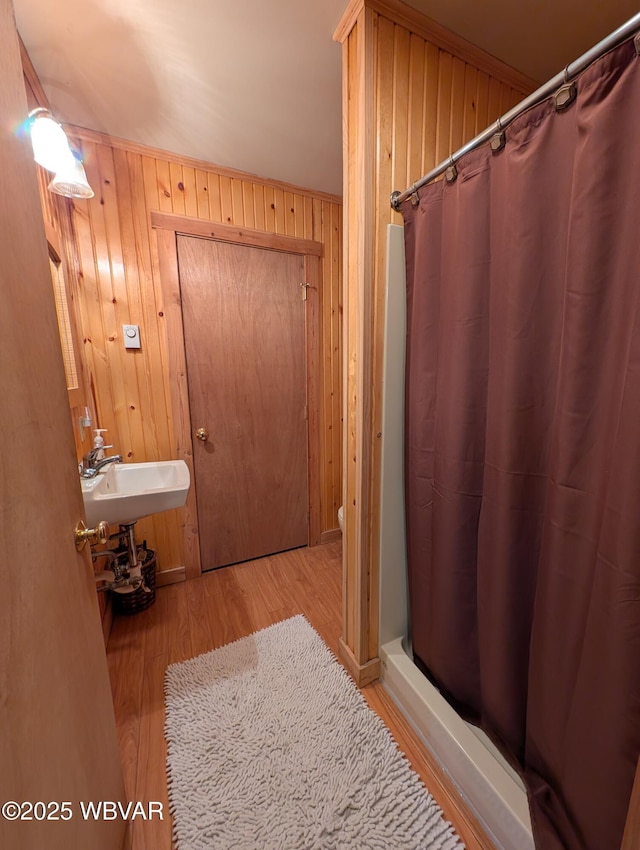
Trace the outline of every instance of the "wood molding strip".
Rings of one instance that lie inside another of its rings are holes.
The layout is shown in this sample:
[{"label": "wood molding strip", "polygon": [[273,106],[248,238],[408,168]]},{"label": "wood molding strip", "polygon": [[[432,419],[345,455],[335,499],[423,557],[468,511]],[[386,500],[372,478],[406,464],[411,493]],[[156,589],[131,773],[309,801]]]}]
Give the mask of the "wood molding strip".
[{"label": "wood molding strip", "polygon": [[320,305],[322,301],[322,283],[319,271],[319,260],[317,255],[305,254],[304,261],[305,281],[308,285],[305,315],[306,379],[307,387],[307,439],[309,514],[308,532],[309,546],[317,546],[321,541],[321,494],[322,488],[320,458],[320,361],[321,357],[320,340]]},{"label": "wood molding strip", "polygon": [[276,188],[296,194],[338,204],[343,204],[341,196],[298,186],[287,182],[261,177],[257,175],[173,152],[163,150],[79,126],[65,123],[63,127],[68,134],[82,140],[157,159],[173,164],[179,164],[228,177],[260,184],[264,186]]},{"label": "wood molding strip", "polygon": [[341,637],[339,640],[339,659],[358,687],[364,687],[379,678],[380,674],[380,659],[377,657],[368,661],[364,664],[359,664],[350,648],[347,645]]},{"label": "wood molding strip", "polygon": [[179,566],[165,570],[158,571],[156,575],[156,586],[160,587],[184,581],[186,580],[186,570],[184,566]]},{"label": "wood molding strip", "polygon": [[51,110],[50,102],[42,86],[39,78],[24,44],[21,37],[19,36],[20,55],[24,76],[31,88],[39,106]]},{"label": "wood molding strip", "polygon": [[340,21],[333,35],[333,40],[343,45],[350,33],[356,24],[359,16],[365,4],[365,0],[352,0],[346,8]]},{"label": "wood molding strip", "polygon": [[538,88],[540,83],[517,70],[408,5],[401,0],[352,0],[334,34],[334,39],[342,43],[355,24],[359,13],[363,6],[369,8],[429,42],[461,59],[524,94],[528,94]]},{"label": "wood molding strip", "polygon": [[197,506],[191,433],[191,422],[187,383],[181,301],[175,232],[168,230],[156,230],[160,278],[165,321],[166,347],[168,354],[167,370],[175,432],[175,445],[176,458],[186,461],[191,477],[191,482],[184,511],[185,518],[182,528],[185,562],[185,576],[189,579],[198,577],[201,573]]},{"label": "wood molding strip", "polygon": [[323,243],[315,241],[261,231],[219,224],[202,219],[156,211],[150,211],[151,227],[185,235],[213,239],[219,241],[228,242],[290,253],[321,257],[323,252]]},{"label": "wood molding strip", "polygon": [[320,536],[320,545],[328,543],[341,539],[342,535],[340,528],[337,528],[323,531]]},{"label": "wood molding strip", "polygon": [[366,665],[373,656],[369,652],[370,643],[377,647],[377,613],[373,620],[370,615],[370,599],[377,601],[377,596],[372,589],[378,584],[377,573],[373,560],[377,557],[371,546],[369,506],[372,491],[371,464],[372,437],[371,422],[373,399],[372,377],[373,373],[373,258],[369,246],[373,244],[375,207],[375,111],[377,68],[375,45],[376,16],[365,4],[358,21],[358,124],[362,133],[362,143],[356,153],[356,178],[359,182],[364,212],[358,212],[357,261],[354,277],[357,289],[357,318],[350,328],[355,329],[354,346],[356,358],[355,391],[359,400],[355,420],[356,491],[347,497],[347,502],[355,501],[355,564],[351,567],[357,570],[353,603],[356,614],[353,653],[359,665]]}]

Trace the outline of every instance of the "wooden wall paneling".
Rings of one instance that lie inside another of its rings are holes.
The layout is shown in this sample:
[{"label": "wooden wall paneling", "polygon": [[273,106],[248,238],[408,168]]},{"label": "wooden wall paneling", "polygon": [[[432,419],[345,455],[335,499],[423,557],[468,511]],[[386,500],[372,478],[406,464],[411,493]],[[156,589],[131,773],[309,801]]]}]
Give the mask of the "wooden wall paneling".
[{"label": "wooden wall paneling", "polygon": [[504,103],[507,109],[533,89],[521,76],[441,28],[397,0],[353,0],[335,36],[343,42],[343,87],[345,187],[344,303],[345,307],[345,404],[344,443],[346,454],[343,467],[345,506],[343,608],[344,622],[341,650],[346,664],[360,682],[375,674],[378,648],[379,524],[382,365],[386,260],[386,224],[403,218],[389,208],[390,192],[406,188],[480,131],[479,114],[494,121]]},{"label": "wooden wall paneling", "polygon": [[[129,322],[128,297],[126,285],[118,209],[115,193],[116,183],[112,150],[101,146],[97,152],[98,169],[100,184],[96,188],[101,194],[101,205],[92,207],[94,215],[94,233],[98,255],[98,268],[101,272],[102,334],[105,356],[110,365],[116,431],[122,441],[114,446],[114,452],[122,454],[124,459],[136,460],[144,455],[144,440],[132,425],[129,414],[129,399],[137,396],[137,380],[133,363],[130,358],[122,357],[118,349],[122,342],[121,324]],[[113,427],[107,435],[107,443],[112,443],[115,438]]]},{"label": "wooden wall paneling", "polygon": [[295,235],[295,226],[293,220],[293,194],[288,192],[283,192],[283,204],[284,226],[285,233],[291,236]]},{"label": "wooden wall paneling", "polygon": [[[428,172],[437,162],[437,125],[438,101],[439,50],[434,44],[427,42],[425,48],[424,111],[424,118],[422,131],[423,149],[422,166],[420,172],[420,176]],[[402,223],[402,215],[394,212],[394,223]],[[398,187],[393,187],[393,191]]]},{"label": "wooden wall paneling", "polygon": [[293,194],[293,204],[292,208],[294,231],[291,235],[301,238],[304,238],[305,234],[304,209],[304,198],[297,194]]},{"label": "wooden wall paneling", "polygon": [[[327,465],[330,466],[331,497],[327,499],[329,515],[325,517],[325,529],[339,529],[337,514],[342,502],[342,365],[340,356],[343,325],[342,306],[342,286],[332,288],[330,307],[331,332],[330,343],[331,347],[330,390],[325,398],[331,398],[331,407],[327,414],[327,430],[331,435],[331,443],[327,448]],[[323,203],[326,218],[328,213],[330,234],[325,231],[326,239],[325,280],[339,280],[340,276],[342,225],[340,207]]]},{"label": "wooden wall paneling", "polygon": [[[398,26],[393,26],[393,72],[392,79],[393,87],[391,104],[383,102],[383,92],[375,92],[375,100],[381,103],[377,110],[387,111],[392,103],[392,170],[394,186],[399,183],[406,184],[408,169],[408,148],[407,143],[410,132],[408,107],[410,103],[409,97],[410,89],[409,79],[410,67],[410,34],[408,30]],[[378,40],[384,35],[380,28],[384,19],[378,19]],[[380,69],[378,77],[382,74],[388,74],[388,69]]]},{"label": "wooden wall paneling", "polygon": [[[377,63],[376,90],[378,94],[376,101],[376,123],[377,145],[376,179],[377,181],[376,196],[387,187],[390,195],[392,190],[395,159],[393,132],[395,117],[395,103],[394,94],[396,82],[394,40],[394,24],[385,18],[378,19]],[[393,67],[393,73],[388,72]]]},{"label": "wooden wall paneling", "polygon": [[472,65],[465,65],[464,93],[463,97],[464,109],[462,124],[462,138],[468,140],[474,137],[477,133],[476,127],[477,123],[477,85],[478,71]]},{"label": "wooden wall paneling", "polygon": [[265,230],[269,232],[276,232],[275,197],[274,188],[270,186],[265,186],[264,191],[265,226]]},{"label": "wooden wall paneling", "polygon": [[376,63],[375,40],[377,36],[377,16],[366,6],[358,17],[357,86],[358,97],[356,117],[359,133],[355,159],[355,179],[359,188],[360,208],[356,218],[356,230],[349,237],[356,240],[356,251],[349,257],[356,262],[351,265],[349,287],[355,289],[355,311],[351,312],[347,336],[350,356],[354,358],[354,394],[357,402],[353,424],[355,432],[351,436],[355,461],[355,489],[348,496],[348,502],[355,501],[352,528],[355,534],[354,561],[350,568],[355,570],[353,587],[354,595],[349,605],[355,612],[353,645],[341,645],[344,660],[362,685],[366,679],[366,669],[377,676],[378,658],[369,659],[369,644],[377,641],[378,623],[369,617],[372,605],[377,606],[377,577],[372,572],[370,523],[371,461],[374,438],[370,427],[372,412],[372,324],[374,312],[372,282],[374,267],[370,247],[374,232],[375,200],[374,184],[375,170],[375,95]]},{"label": "wooden wall paneling", "polygon": [[198,201],[196,191],[196,181],[195,168],[184,165],[182,167],[182,180],[185,209],[185,214],[191,216],[198,217]]},{"label": "wooden wall paneling", "polygon": [[459,58],[454,56],[452,62],[452,75],[451,102],[449,106],[450,114],[450,133],[448,147],[451,152],[455,151],[462,145],[463,139],[463,129],[465,109],[465,63]]},{"label": "wooden wall paneling", "polygon": [[120,148],[128,152],[137,154],[168,162],[176,162],[198,169],[210,170],[219,175],[241,180],[247,180],[260,185],[280,188],[285,191],[292,191],[313,198],[317,198],[334,203],[341,203],[341,196],[296,185],[272,178],[259,177],[253,174],[192,157],[173,153],[147,145],[71,124],[63,124],[67,133],[98,144],[106,144],[113,149]]},{"label": "wooden wall paneling", "polygon": [[512,103],[512,89],[508,86],[501,82],[500,91],[500,115],[504,114],[505,112],[509,110]]},{"label": "wooden wall paneling", "polygon": [[165,211],[174,212],[174,203],[172,199],[171,188],[172,190],[171,178],[170,163],[162,160],[155,160],[156,175],[158,187],[158,195],[159,209]]},{"label": "wooden wall paneling", "polygon": [[[114,407],[111,386],[110,368],[102,344],[102,324],[100,286],[92,217],[88,202],[75,200],[73,217],[74,227],[78,242],[78,255],[80,270],[80,278],[78,290],[82,332],[84,341],[84,355],[90,377],[95,413],[94,427],[112,428],[111,439],[117,436],[113,431],[114,422],[110,417]],[[85,167],[90,185],[99,185],[99,174],[93,145],[85,145]],[[95,389],[97,385],[101,388],[99,400]]]},{"label": "wooden wall paneling", "polygon": [[307,381],[308,441],[309,521],[309,544],[315,546],[321,542],[322,522],[322,502],[321,443],[320,386],[321,375],[320,350],[321,341],[319,337],[320,327],[320,307],[323,301],[322,284],[318,256],[306,255],[304,259],[305,282],[309,284],[307,295],[305,314],[305,333]]},{"label": "wooden wall paneling", "polygon": [[488,109],[489,93],[489,78],[487,74],[478,70],[477,77],[476,100],[476,122],[474,134],[475,136],[491,124],[492,120],[489,117]]},{"label": "wooden wall paneling", "polygon": [[171,162],[169,165],[169,174],[172,212],[179,214],[185,215],[186,211],[183,180],[183,169],[179,162]]},{"label": "wooden wall paneling", "polygon": [[231,183],[231,179],[221,175],[219,179],[220,183],[221,222],[230,224],[237,223],[234,218],[233,209]]},{"label": "wooden wall paneling", "polygon": [[436,161],[441,162],[453,151],[450,146],[451,118],[452,76],[453,57],[448,53],[440,50],[439,59],[438,88],[438,103],[436,124],[437,128]]},{"label": "wooden wall paneling", "polygon": [[[422,157],[423,153],[422,130],[424,119],[423,113],[425,104],[424,89],[425,63],[426,59],[425,46],[423,39],[411,33],[409,49],[409,88],[407,118],[408,131],[407,138],[408,145],[407,158],[407,186],[413,174],[422,174]],[[389,196],[393,189],[389,188]]]},{"label": "wooden wall paneling", "polygon": [[462,58],[479,69],[503,80],[518,91],[530,92],[537,88],[539,83],[504,63],[472,43],[433,20],[401,0],[351,0],[334,34],[334,39],[342,43],[351,29],[354,21],[361,12],[363,6],[367,6],[378,14],[415,33],[444,51]]},{"label": "wooden wall paneling", "polygon": [[244,217],[243,222],[244,226],[253,229],[255,228],[255,217],[254,204],[253,187],[249,182],[243,181],[242,185]]},{"label": "wooden wall paneling", "polygon": [[[69,218],[70,201],[48,191],[51,175],[38,165],[34,165],[36,172],[42,214],[45,224],[56,236],[65,279],[69,305],[69,317],[76,346],[76,365],[78,369],[79,386],[69,396],[76,452],[78,461],[86,451],[89,435],[85,434],[85,441],[81,439],[79,420],[85,406],[91,406],[87,386],[87,380],[82,353],[81,338],[78,331],[79,323],[77,299],[77,263],[75,259],[75,242]],[[23,43],[18,35],[25,91],[29,112],[38,107],[51,108],[50,104]],[[105,607],[104,598],[100,598],[101,615]]]},{"label": "wooden wall paneling", "polygon": [[208,176],[209,215],[209,220],[216,222],[223,222],[220,178],[218,174],[209,173]]},{"label": "wooden wall paneling", "polygon": [[355,381],[355,324],[357,316],[357,283],[354,279],[357,271],[358,183],[356,177],[356,154],[359,136],[358,105],[358,81],[359,61],[358,56],[359,28],[357,20],[343,44],[343,112],[345,125],[343,129],[343,152],[345,219],[345,236],[343,259],[344,302],[343,365],[344,382],[343,389],[343,441],[345,456],[343,471],[343,502],[344,510],[342,603],[343,607],[343,642],[346,647],[354,646],[357,613],[352,603],[355,596],[355,585],[357,569],[355,547],[356,536],[355,529],[356,460],[355,453],[357,403]]},{"label": "wooden wall paneling", "polygon": [[193,454],[185,353],[184,348],[181,303],[175,232],[170,230],[155,230],[153,236],[156,242],[159,261],[159,276],[163,294],[162,309],[164,320],[165,344],[169,357],[167,372],[171,389],[171,408],[173,416],[176,447],[175,458],[184,460],[189,468],[192,485],[189,489],[181,526],[186,578],[194,578],[201,574],[201,565],[198,532],[197,501],[194,479]]},{"label": "wooden wall paneling", "polygon": [[147,206],[152,209],[160,209],[159,192],[159,185],[155,159],[148,156],[141,156],[143,176],[144,195]]},{"label": "wooden wall paneling", "polygon": [[195,214],[200,218],[208,219],[210,215],[208,187],[208,177],[207,172],[201,169],[195,169],[195,187],[197,203],[197,210]]},{"label": "wooden wall paneling", "polygon": [[[342,384],[341,247],[341,203],[339,198],[179,156],[77,127],[67,127],[70,137],[82,148],[88,177],[97,194],[91,201],[54,200],[46,188],[50,177],[42,171],[39,176],[44,218],[53,222],[59,202],[70,209],[68,245],[73,261],[73,280],[87,382],[86,397],[90,408],[95,407],[95,425],[109,428],[108,438],[128,460],[164,459],[176,455],[178,419],[173,407],[164,299],[160,283],[160,260],[157,236],[150,231],[150,213],[159,211],[251,230],[291,236],[311,243],[331,239],[320,261],[322,343],[330,346],[319,358],[320,432],[324,435],[321,450],[320,534],[335,533],[342,490],[341,388]],[[190,526],[181,512],[167,512],[140,522],[138,530],[158,552],[160,571],[181,570],[191,551],[184,541],[183,525]],[[142,349],[138,352],[124,352],[120,326],[125,321],[141,325]]]},{"label": "wooden wall paneling", "polygon": [[232,197],[233,223],[234,223],[240,226],[245,226],[244,199],[243,200],[242,182],[237,179],[231,179]]},{"label": "wooden wall paneling", "polygon": [[313,212],[314,204],[314,200],[306,196],[303,196],[303,209],[304,221],[303,238],[308,239],[314,239],[314,216]]},{"label": "wooden wall paneling", "polygon": [[[152,360],[152,373],[150,380],[153,393],[153,405],[148,412],[149,417],[154,415],[166,426],[167,442],[157,444],[158,459],[172,459],[176,457],[179,413],[172,406],[173,395],[172,378],[169,374],[170,353],[167,349],[165,333],[169,330],[165,319],[160,282],[160,260],[157,240],[150,230],[149,218],[152,211],[164,208],[173,211],[172,193],[163,186],[169,167],[160,169],[161,178],[159,180],[156,159],[156,187],[149,187],[149,195],[145,194],[145,205],[139,205],[140,216],[144,216],[143,246],[149,257],[151,276],[143,302],[145,321],[145,331],[157,335],[157,354]],[[193,556],[193,550],[187,545],[185,527],[188,527],[190,515],[188,508],[184,511],[173,511],[155,515],[144,520],[140,528],[141,533],[147,532],[150,544],[157,551],[159,575],[164,570],[184,567],[186,576],[190,578],[189,565],[193,562],[195,575],[199,561],[190,562],[186,559]],[[170,544],[162,543],[168,539]]]},{"label": "wooden wall paneling", "polygon": [[[114,169],[123,265],[126,288],[126,317],[121,321],[140,325],[142,350],[124,350],[120,324],[116,330],[117,355],[124,361],[127,377],[127,394],[126,405],[131,438],[131,457],[137,461],[167,459],[171,456],[171,445],[166,416],[161,411],[167,407],[161,372],[156,365],[163,363],[159,341],[157,311],[148,252],[145,248],[146,224],[147,214],[143,190],[143,179],[140,157],[113,148]],[[137,526],[136,533],[139,539],[151,538],[158,553],[158,568],[174,565],[180,554],[171,531],[173,519],[164,515],[146,519]]]},{"label": "wooden wall paneling", "polygon": [[504,114],[501,108],[501,84],[499,80],[492,76],[489,80],[489,89],[488,110],[489,124],[495,121],[503,114]]},{"label": "wooden wall paneling", "polygon": [[286,234],[286,224],[284,190],[277,188],[274,191],[275,223],[275,229],[277,234]]},{"label": "wooden wall paneling", "polygon": [[[171,319],[167,320],[166,299],[160,284],[161,246],[149,223],[154,214],[177,215],[204,227],[206,236],[219,221],[260,239],[266,232],[281,232],[280,240],[296,239],[312,252],[322,253],[321,242],[332,230],[322,225],[322,208],[326,204],[326,220],[340,219],[340,200],[321,194],[317,199],[308,192],[242,175],[175,157],[161,158],[132,143],[130,147],[94,132],[74,128],[76,141],[84,147],[86,169],[97,196],[92,200],[74,202],[72,222],[77,244],[79,325],[82,329],[88,376],[97,405],[98,424],[111,430],[108,436],[128,460],[165,459],[190,450],[179,437],[181,411],[169,373],[173,366],[167,343]],[[158,551],[159,570],[175,576],[186,566],[190,576],[199,570],[193,554],[197,549],[195,514],[172,511],[140,521],[138,531]],[[338,519],[333,494],[341,489],[340,438],[324,442],[321,465],[322,496],[319,507],[320,535],[335,528]],[[334,418],[330,430],[339,434],[340,412],[329,395],[339,384],[341,346],[331,348],[329,357],[320,356],[320,431],[325,434],[328,418]],[[340,298],[340,264],[331,251],[321,259],[319,274],[322,295],[321,314],[332,325],[330,306]],[[120,325],[125,321],[141,325],[142,350],[127,353],[122,346]],[[300,236],[287,237],[287,231]]]},{"label": "wooden wall paneling", "polygon": [[[266,222],[265,201],[265,187],[256,183],[254,186],[254,227],[258,230],[267,230]],[[304,238],[313,239],[313,232],[310,235],[306,234]],[[312,203],[311,199],[308,200]]]},{"label": "wooden wall paneling", "polygon": [[[80,319],[80,343],[82,347],[82,358],[90,378],[91,396],[91,406],[96,422],[98,414],[94,388],[95,376],[102,365],[101,361],[94,356],[94,352],[89,315],[89,306],[97,303],[95,294],[94,265],[94,257],[91,245],[91,231],[87,203],[75,201],[73,205],[72,218],[72,225],[76,240],[77,278],[75,282],[78,298],[78,315]],[[90,171],[85,163],[88,179]]]},{"label": "wooden wall paneling", "polygon": [[[321,349],[322,355],[322,389],[320,395],[323,412],[322,418],[323,426],[320,436],[320,446],[321,462],[328,470],[323,482],[322,509],[322,526],[324,530],[334,529],[337,525],[337,510],[334,506],[332,434],[334,427],[332,414],[333,382],[332,364],[334,357],[332,342],[333,325],[332,318],[332,297],[324,297],[322,301],[321,329],[322,339]],[[331,221],[329,211],[323,202],[319,202],[321,206],[322,233],[321,237],[325,247],[321,263],[323,279],[330,280],[328,269],[331,262]]]},{"label": "wooden wall paneling", "polygon": [[341,273],[343,246],[342,206],[332,205],[333,232],[332,251],[332,272],[325,279],[338,282],[338,286],[332,287],[332,303],[337,314],[337,322],[334,315],[334,334],[332,338],[334,355],[332,363],[333,383],[334,388],[332,421],[333,437],[332,461],[335,514],[331,516],[328,528],[337,527],[337,508],[343,505],[342,472],[344,465],[343,420],[344,416],[343,401],[343,390],[344,372],[341,354],[343,346],[344,310],[343,311],[344,295]]},{"label": "wooden wall paneling", "polygon": [[[155,384],[154,364],[160,362],[162,356],[156,324],[156,305],[154,296],[150,254],[147,242],[147,212],[144,200],[144,172],[140,156],[113,149],[114,163],[122,245],[122,255],[126,284],[127,306],[127,322],[140,325],[142,350],[124,351],[120,340],[119,354],[135,366],[136,378],[135,392],[129,400],[129,414],[138,448],[133,446],[134,456],[151,460],[163,459],[159,447],[168,442],[167,423],[157,412],[157,407],[165,398],[158,399]],[[130,204],[132,197],[137,203]]]}]

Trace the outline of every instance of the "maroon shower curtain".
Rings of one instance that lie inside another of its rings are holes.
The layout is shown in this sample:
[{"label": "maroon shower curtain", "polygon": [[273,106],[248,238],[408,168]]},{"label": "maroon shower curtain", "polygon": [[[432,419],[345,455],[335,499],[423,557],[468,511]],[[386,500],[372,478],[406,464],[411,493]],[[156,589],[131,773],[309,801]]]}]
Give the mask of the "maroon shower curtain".
[{"label": "maroon shower curtain", "polygon": [[412,642],[415,660],[464,714],[480,723],[520,768],[527,784],[537,847],[543,850],[619,850],[640,744],[640,58],[629,41],[598,60],[579,78],[577,99],[566,111],[556,111],[553,98],[525,112],[507,128],[505,149],[493,154],[487,144],[460,159],[455,182],[438,181],[419,190],[419,204],[404,202],[408,289],[406,445],[407,525]]}]

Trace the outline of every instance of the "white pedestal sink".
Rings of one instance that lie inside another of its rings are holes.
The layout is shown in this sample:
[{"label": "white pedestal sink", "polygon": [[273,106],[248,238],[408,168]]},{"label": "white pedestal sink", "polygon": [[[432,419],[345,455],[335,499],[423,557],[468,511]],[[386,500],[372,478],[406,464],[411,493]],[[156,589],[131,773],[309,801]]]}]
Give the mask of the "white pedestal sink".
[{"label": "white pedestal sink", "polygon": [[113,525],[132,523],[148,515],[184,506],[190,484],[189,469],[183,460],[141,463],[109,463],[94,478],[81,480],[87,525],[94,528],[101,519]]}]

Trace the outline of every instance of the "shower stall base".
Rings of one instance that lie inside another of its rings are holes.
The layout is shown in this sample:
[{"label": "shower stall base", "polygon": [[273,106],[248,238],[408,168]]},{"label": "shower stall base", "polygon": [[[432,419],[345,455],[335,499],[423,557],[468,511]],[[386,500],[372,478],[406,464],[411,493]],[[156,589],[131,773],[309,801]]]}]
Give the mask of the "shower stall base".
[{"label": "shower stall base", "polygon": [[402,711],[422,741],[451,779],[468,807],[480,823],[498,850],[534,850],[528,804],[523,782],[484,733],[462,719],[415,665],[404,649],[402,639],[398,638],[383,645],[380,650],[381,664],[381,679],[386,690]]}]

